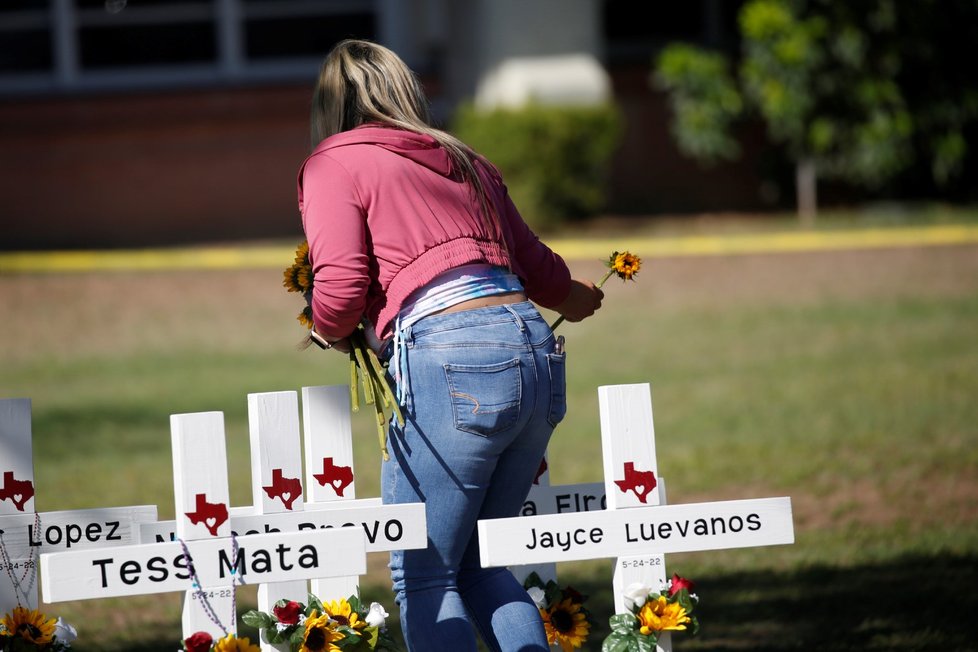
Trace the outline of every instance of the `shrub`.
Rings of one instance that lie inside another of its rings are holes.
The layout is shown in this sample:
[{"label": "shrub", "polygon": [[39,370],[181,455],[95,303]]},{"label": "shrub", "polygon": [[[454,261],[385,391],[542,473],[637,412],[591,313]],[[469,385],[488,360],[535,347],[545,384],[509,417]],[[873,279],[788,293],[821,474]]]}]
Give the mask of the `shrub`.
[{"label": "shrub", "polygon": [[558,107],[533,104],[517,109],[480,110],[468,104],[459,108],[451,126],[453,133],[491,161],[502,173],[512,198],[524,218],[534,229],[544,231],[567,221],[594,215],[604,207],[612,155],[619,143],[622,131],[622,120],[616,107],[612,105],[592,107]]}]

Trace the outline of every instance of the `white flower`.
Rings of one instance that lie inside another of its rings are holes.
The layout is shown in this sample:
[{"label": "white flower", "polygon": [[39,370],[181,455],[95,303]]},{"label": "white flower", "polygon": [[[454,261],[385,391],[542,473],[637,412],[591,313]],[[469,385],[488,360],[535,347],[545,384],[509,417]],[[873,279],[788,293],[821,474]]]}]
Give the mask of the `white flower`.
[{"label": "white flower", "polygon": [[365,620],[368,626],[381,628],[385,627],[386,619],[389,615],[380,603],[372,602],[370,605],[367,615],[365,616]]},{"label": "white flower", "polygon": [[527,591],[531,599],[538,608],[544,608],[546,604],[546,599],[544,590],[535,586],[527,589]]},{"label": "white flower", "polygon": [[647,586],[639,582],[635,582],[627,586],[623,593],[624,605],[631,610],[642,607],[646,601],[651,589]]},{"label": "white flower", "polygon": [[55,625],[54,635],[58,641],[68,645],[77,638],[77,631],[73,626],[67,623],[60,617],[59,617]]}]

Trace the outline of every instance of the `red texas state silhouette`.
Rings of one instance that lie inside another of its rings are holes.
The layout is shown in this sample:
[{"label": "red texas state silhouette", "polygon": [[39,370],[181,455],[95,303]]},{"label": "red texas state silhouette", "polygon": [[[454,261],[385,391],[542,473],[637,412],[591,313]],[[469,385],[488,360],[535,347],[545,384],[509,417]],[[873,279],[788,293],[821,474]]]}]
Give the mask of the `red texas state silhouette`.
[{"label": "red texas state silhouette", "polygon": [[624,462],[624,479],[613,481],[624,494],[631,490],[635,494],[642,503],[647,503],[647,496],[653,491],[657,484],[653,471],[636,471],[633,462]]},{"label": "red texas state silhouette", "polygon": [[351,484],[354,478],[352,468],[348,466],[338,466],[334,465],[332,457],[323,457],[323,469],[322,473],[312,475],[322,487],[328,484],[332,487],[338,496],[343,496],[345,488]]},{"label": "red texas state silhouette", "polygon": [[203,523],[212,536],[217,536],[219,526],[225,522],[228,518],[228,511],[227,506],[223,503],[208,503],[206,500],[206,494],[196,494],[196,504],[194,512],[187,512],[186,515],[193,525]]},{"label": "red texas state silhouette", "polygon": [[16,480],[12,471],[4,471],[3,476],[3,486],[0,490],[0,501],[9,499],[19,511],[24,511],[26,503],[34,496],[34,490],[33,483],[28,480]]},{"label": "red texas state silhouette", "polygon": [[281,500],[287,510],[292,510],[294,501],[302,494],[302,486],[299,478],[288,478],[283,476],[282,469],[277,468],[272,470],[272,485],[262,487],[270,499],[277,498]]}]

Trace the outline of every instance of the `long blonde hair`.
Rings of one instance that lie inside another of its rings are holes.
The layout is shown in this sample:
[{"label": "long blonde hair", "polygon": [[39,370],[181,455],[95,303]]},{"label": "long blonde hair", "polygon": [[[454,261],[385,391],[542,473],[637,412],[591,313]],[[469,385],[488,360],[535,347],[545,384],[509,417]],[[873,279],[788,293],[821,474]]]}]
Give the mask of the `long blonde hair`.
[{"label": "long blonde hair", "polygon": [[444,148],[451,159],[454,171],[470,184],[479,202],[488,225],[495,227],[504,246],[503,232],[497,212],[475,164],[480,156],[454,136],[442,130],[432,127],[428,101],[418,77],[394,51],[373,42],[360,39],[346,39],[336,44],[324,60],[314,91],[311,114],[311,135],[313,149],[325,138],[370,122],[378,123],[430,136]]}]

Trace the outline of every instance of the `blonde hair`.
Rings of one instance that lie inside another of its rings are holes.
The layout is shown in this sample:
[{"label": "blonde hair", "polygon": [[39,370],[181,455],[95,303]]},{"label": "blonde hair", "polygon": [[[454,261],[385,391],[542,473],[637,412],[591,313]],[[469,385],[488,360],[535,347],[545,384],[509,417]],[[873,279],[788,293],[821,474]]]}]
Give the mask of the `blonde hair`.
[{"label": "blonde hair", "polygon": [[367,123],[377,123],[430,136],[449,154],[454,171],[470,184],[477,197],[488,225],[495,227],[504,247],[505,243],[498,215],[476,166],[481,157],[458,139],[444,131],[433,127],[427,98],[416,74],[390,49],[370,41],[359,39],[346,39],[336,44],[324,60],[314,91],[311,115],[312,148],[316,147],[325,138]]}]

